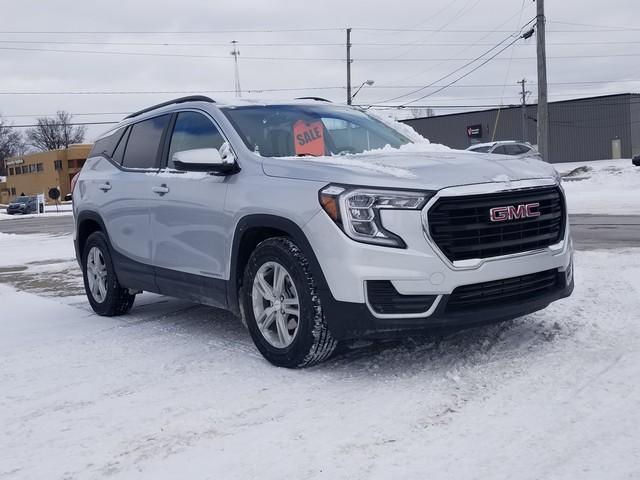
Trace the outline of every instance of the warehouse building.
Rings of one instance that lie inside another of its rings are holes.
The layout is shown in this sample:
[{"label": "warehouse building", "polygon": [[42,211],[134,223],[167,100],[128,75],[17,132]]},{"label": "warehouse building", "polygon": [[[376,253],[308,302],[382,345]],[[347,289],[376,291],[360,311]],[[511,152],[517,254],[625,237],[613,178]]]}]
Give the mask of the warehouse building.
[{"label": "warehouse building", "polygon": [[[640,94],[620,94],[554,102],[549,103],[550,134],[549,161],[553,163],[586,161],[616,158],[629,158],[640,153]],[[413,119],[404,121],[431,141],[459,149],[465,149],[475,143],[482,143],[497,140],[523,140],[536,144],[536,128],[537,105],[528,105],[526,109],[526,116],[523,129],[522,108],[518,106],[495,109]]]},{"label": "warehouse building", "polygon": [[6,181],[0,201],[6,203],[21,195],[35,195],[41,193],[47,194],[50,189],[55,187],[60,190],[62,199],[70,190],[71,180],[76,173],[80,171],[86,160],[92,145],[88,144],[70,145],[68,148],[25,155],[6,159],[6,166],[7,174]]}]

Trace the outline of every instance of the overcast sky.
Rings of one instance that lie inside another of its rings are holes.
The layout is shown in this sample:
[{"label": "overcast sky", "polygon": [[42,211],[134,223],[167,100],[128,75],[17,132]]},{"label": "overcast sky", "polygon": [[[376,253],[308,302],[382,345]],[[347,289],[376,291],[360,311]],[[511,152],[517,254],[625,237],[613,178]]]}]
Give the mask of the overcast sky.
[{"label": "overcast sky", "polygon": [[[536,16],[533,0],[461,0],[361,1],[330,0],[311,2],[242,0],[226,1],[196,0],[167,1],[135,0],[102,2],[61,0],[4,1],[0,18],[0,114],[15,125],[33,123],[34,117],[65,109],[74,114],[74,121],[118,121],[125,113],[178,96],[184,93],[72,94],[51,94],[63,92],[195,92],[217,97],[233,96],[234,74],[230,42],[237,39],[240,47],[240,79],[243,90],[300,88],[295,91],[243,93],[248,97],[289,98],[311,94],[345,102],[345,27],[352,27],[352,76],[355,87],[370,78],[376,83],[361,90],[353,103],[378,104],[430,84],[445,85],[465,74],[478,62],[439,82],[435,82],[501,42],[499,50],[511,42],[507,38]],[[638,0],[547,0],[548,79],[551,100],[615,93],[640,92],[640,5]],[[449,113],[468,107],[519,102],[517,81],[526,77],[534,100],[536,93],[535,37],[519,42],[453,86],[434,94],[435,86],[386,103],[397,105],[431,94],[413,105],[430,105],[439,113]],[[107,125],[89,128],[89,140],[106,129]]]}]

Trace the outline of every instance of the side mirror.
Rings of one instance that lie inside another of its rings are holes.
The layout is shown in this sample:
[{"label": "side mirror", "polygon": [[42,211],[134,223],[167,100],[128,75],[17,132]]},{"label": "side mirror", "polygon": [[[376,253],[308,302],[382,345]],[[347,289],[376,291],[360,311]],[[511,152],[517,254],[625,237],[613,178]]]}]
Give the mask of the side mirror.
[{"label": "side mirror", "polygon": [[172,160],[176,169],[180,171],[209,172],[209,173],[226,174],[234,172],[237,167],[232,154],[228,151],[224,158],[216,148],[202,148],[182,151],[176,153],[172,156]]}]

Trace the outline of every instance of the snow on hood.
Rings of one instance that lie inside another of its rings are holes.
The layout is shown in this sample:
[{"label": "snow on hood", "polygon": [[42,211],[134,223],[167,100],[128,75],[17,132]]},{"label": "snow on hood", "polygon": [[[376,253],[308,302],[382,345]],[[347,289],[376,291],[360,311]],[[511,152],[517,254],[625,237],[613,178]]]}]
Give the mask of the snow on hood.
[{"label": "snow on hood", "polygon": [[557,173],[551,165],[533,158],[520,158],[455,150],[436,144],[432,144],[427,141],[405,145],[397,149],[388,146],[358,154],[312,157],[298,157],[264,158],[263,163],[264,174],[279,177],[374,186],[425,189],[436,190],[450,186],[494,182],[506,182],[533,179],[557,179]]},{"label": "snow on hood", "polygon": [[412,179],[418,178],[414,172],[401,166],[393,166],[385,164],[384,159],[399,152],[410,153],[427,153],[445,151],[451,151],[451,149],[442,145],[436,144],[431,144],[428,140],[424,139],[427,142],[405,144],[398,148],[393,148],[388,145],[379,149],[375,149],[356,154],[324,156],[314,157],[279,157],[286,160],[299,162],[302,159],[308,162],[315,162],[326,165],[345,166],[399,178]]}]

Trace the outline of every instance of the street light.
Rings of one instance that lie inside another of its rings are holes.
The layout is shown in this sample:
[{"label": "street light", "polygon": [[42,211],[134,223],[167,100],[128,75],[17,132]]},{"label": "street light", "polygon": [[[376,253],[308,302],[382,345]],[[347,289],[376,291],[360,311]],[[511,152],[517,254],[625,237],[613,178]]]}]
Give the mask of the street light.
[{"label": "street light", "polygon": [[361,84],[352,96],[351,98],[353,99],[364,86],[364,85],[371,86],[375,83],[374,80],[366,80]]}]

